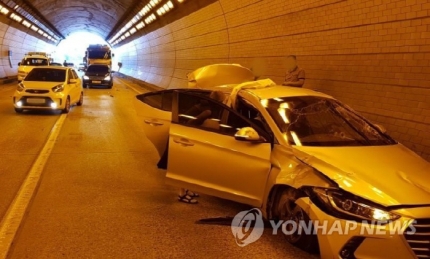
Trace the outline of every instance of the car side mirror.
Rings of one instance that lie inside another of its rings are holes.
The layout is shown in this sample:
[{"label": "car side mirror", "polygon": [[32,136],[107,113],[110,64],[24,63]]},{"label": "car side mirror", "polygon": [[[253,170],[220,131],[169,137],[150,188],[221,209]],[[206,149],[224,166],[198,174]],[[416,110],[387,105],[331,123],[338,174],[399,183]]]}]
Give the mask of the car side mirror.
[{"label": "car side mirror", "polygon": [[21,62],[20,63],[19,61],[18,66],[21,66]]},{"label": "car side mirror", "polygon": [[70,79],[69,82],[69,84],[76,84],[77,83],[77,79]]},{"label": "car side mirror", "polygon": [[236,140],[241,141],[258,142],[262,140],[256,130],[251,127],[245,127],[236,132],[235,137]]},{"label": "car side mirror", "polygon": [[383,126],[379,124],[374,124],[374,125],[378,130],[384,134],[388,133],[387,132],[387,129]]}]

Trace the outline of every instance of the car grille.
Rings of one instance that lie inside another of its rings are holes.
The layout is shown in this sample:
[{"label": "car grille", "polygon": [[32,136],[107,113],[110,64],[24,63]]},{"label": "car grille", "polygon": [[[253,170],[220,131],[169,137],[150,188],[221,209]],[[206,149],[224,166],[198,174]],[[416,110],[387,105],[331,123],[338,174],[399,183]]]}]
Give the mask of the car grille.
[{"label": "car grille", "polygon": [[49,90],[43,90],[31,89],[27,89],[26,91],[27,93],[38,94],[44,94],[49,93]]},{"label": "car grille", "polygon": [[418,219],[406,230],[404,234],[407,241],[417,257],[420,258],[430,258],[430,219]]},{"label": "car grille", "polygon": [[105,77],[97,76],[89,76],[89,79],[93,81],[103,81]]}]

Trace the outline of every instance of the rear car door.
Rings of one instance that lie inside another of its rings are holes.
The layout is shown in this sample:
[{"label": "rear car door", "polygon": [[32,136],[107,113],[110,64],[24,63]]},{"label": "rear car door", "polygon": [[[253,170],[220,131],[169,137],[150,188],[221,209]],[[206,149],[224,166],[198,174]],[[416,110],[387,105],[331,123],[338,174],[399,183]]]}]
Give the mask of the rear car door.
[{"label": "rear car door", "polygon": [[[170,127],[167,172],[167,182],[176,186],[190,189],[199,192],[260,207],[262,203],[266,183],[271,166],[270,157],[272,145],[271,136],[259,127],[230,108],[207,97],[187,92],[176,91],[173,98],[172,123]],[[238,130],[245,127],[253,127],[266,140],[258,143],[236,140],[234,136]],[[197,116],[191,113],[195,106],[202,103],[208,104],[211,110],[210,118],[195,124]]]},{"label": "rear car door", "polygon": [[152,92],[141,94],[136,96],[135,105],[136,114],[137,114],[139,122],[146,136],[153,144],[161,157],[166,149],[171,121],[172,95],[173,94],[172,90],[161,90],[163,91]]}]

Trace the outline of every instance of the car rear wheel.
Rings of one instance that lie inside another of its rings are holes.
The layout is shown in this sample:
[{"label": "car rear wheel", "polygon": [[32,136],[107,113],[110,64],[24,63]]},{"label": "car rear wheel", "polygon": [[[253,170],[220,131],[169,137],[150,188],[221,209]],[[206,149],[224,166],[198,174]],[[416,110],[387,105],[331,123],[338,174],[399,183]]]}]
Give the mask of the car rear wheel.
[{"label": "car rear wheel", "polygon": [[15,112],[18,113],[22,113],[23,111],[23,109],[17,108],[15,108]]},{"label": "car rear wheel", "polygon": [[69,113],[71,104],[70,103],[70,99],[71,98],[67,97],[65,105],[65,107],[62,112],[66,114]]},{"label": "car rear wheel", "polygon": [[278,220],[282,220],[283,224],[287,224],[282,228],[287,230],[288,233],[284,233],[286,240],[290,243],[299,248],[308,252],[314,253],[318,253],[319,248],[318,245],[318,240],[316,235],[314,232],[314,228],[310,219],[306,212],[300,207],[295,203],[295,197],[294,193],[295,189],[290,188],[282,191],[278,197],[275,207],[274,215]]},{"label": "car rear wheel", "polygon": [[78,106],[82,106],[83,102],[83,92],[81,92],[79,101],[77,103]]}]

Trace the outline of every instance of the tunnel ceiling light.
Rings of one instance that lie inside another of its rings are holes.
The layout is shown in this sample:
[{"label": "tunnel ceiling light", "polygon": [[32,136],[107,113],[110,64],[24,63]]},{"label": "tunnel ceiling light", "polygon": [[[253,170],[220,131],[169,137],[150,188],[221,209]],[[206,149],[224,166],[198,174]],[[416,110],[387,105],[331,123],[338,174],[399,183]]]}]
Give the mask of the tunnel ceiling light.
[{"label": "tunnel ceiling light", "polygon": [[1,7],[0,12],[1,13],[5,15],[7,15],[9,12],[10,11],[6,8],[2,6],[0,6]]},{"label": "tunnel ceiling light", "polygon": [[160,3],[161,0],[151,0],[149,4],[153,7],[154,7],[159,3]]},{"label": "tunnel ceiling light", "polygon": [[172,2],[170,1],[169,1],[160,8],[157,10],[157,14],[160,16],[161,16],[173,9],[173,7],[174,7]]},{"label": "tunnel ceiling light", "polygon": [[128,37],[130,36],[130,32],[126,32],[128,33],[124,33],[126,34],[123,36]]},{"label": "tunnel ceiling light", "polygon": [[31,23],[26,20],[23,20],[22,23],[23,25],[29,28],[30,26],[31,28]]},{"label": "tunnel ceiling light", "polygon": [[149,24],[156,20],[156,18],[155,14],[152,14],[146,18],[145,21],[146,24]]},{"label": "tunnel ceiling light", "polygon": [[182,3],[186,0],[176,0],[180,3]]},{"label": "tunnel ceiling light", "polygon": [[31,28],[32,30],[37,32],[39,30],[38,27],[37,27],[34,25],[32,25]]},{"label": "tunnel ceiling light", "polygon": [[145,28],[145,23],[143,21],[139,23],[136,25],[137,30],[138,29],[139,30],[143,28],[144,26]]},{"label": "tunnel ceiling light", "polygon": [[14,13],[11,13],[10,18],[18,22],[20,22],[24,19],[18,15]]},{"label": "tunnel ceiling light", "polygon": [[134,26],[129,32],[131,33],[129,34],[134,34],[137,30]]},{"label": "tunnel ceiling light", "polygon": [[43,35],[44,31],[40,29],[39,28],[38,33],[41,35]]},{"label": "tunnel ceiling light", "polygon": [[122,37],[121,35],[121,40],[124,40],[125,38],[124,34]]}]

